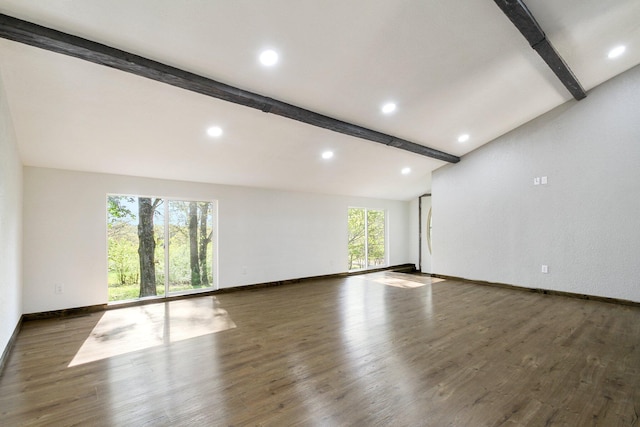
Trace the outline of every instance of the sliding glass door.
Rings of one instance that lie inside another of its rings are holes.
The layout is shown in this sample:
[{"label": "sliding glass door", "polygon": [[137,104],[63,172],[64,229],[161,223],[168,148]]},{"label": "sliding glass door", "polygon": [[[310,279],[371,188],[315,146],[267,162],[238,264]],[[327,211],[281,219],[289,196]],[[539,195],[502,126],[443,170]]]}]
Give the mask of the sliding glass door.
[{"label": "sliding glass door", "polygon": [[108,195],[107,202],[108,278],[109,301],[119,301],[150,297],[158,297],[207,290],[217,287],[215,280],[215,233],[216,203],[207,201],[189,201],[137,196]]}]

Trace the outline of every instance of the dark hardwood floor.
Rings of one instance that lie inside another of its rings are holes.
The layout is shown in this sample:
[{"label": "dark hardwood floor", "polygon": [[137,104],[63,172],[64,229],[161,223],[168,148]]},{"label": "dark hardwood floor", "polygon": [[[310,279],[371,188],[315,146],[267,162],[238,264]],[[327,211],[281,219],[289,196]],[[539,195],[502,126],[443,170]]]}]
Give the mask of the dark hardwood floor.
[{"label": "dark hardwood floor", "polygon": [[640,308],[456,282],[398,273],[378,273],[340,279],[323,280],[115,310],[78,317],[25,322],[0,380],[0,425],[184,426],[291,426],[640,426]]}]

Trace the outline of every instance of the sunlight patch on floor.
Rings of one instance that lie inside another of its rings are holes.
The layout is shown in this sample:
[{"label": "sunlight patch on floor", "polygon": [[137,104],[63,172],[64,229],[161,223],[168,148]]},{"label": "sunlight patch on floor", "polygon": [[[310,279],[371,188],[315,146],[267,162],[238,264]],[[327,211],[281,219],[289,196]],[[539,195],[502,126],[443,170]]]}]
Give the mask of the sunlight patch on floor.
[{"label": "sunlight patch on floor", "polygon": [[444,281],[443,279],[427,276],[415,276],[407,274],[395,273],[386,273],[384,276],[371,279],[377,283],[400,288],[416,288]]},{"label": "sunlight patch on floor", "polygon": [[203,297],[111,310],[105,312],[68,366],[70,367],[149,348],[231,329],[237,327],[226,311],[220,307],[216,297]]}]

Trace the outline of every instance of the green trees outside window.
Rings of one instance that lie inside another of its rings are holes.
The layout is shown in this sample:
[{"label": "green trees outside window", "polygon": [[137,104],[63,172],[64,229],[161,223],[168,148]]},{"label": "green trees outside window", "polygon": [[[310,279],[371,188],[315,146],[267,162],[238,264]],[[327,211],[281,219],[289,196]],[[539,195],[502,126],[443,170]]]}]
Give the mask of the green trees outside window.
[{"label": "green trees outside window", "polygon": [[213,287],[214,231],[215,204],[211,202],[170,200],[164,199],[132,196],[110,195],[107,200],[108,279],[109,301],[118,301],[146,297],[161,296],[173,293]]},{"label": "green trees outside window", "polygon": [[384,210],[377,210],[362,208],[349,208],[348,213],[348,268],[350,271],[386,265],[385,244],[385,234],[386,219]]}]

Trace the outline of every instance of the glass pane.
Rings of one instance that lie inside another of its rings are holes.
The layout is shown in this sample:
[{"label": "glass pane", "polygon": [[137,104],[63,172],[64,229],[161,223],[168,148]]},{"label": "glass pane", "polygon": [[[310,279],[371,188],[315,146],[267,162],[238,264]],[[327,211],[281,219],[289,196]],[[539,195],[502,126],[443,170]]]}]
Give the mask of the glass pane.
[{"label": "glass pane", "polygon": [[158,259],[156,242],[157,238],[156,231],[158,227],[162,228],[162,218],[158,223],[157,216],[163,201],[160,199],[116,195],[107,197],[107,228],[108,250],[108,281],[109,301],[119,301],[163,294],[162,277],[158,289],[158,270],[162,271],[157,264]]},{"label": "glass pane", "polygon": [[169,258],[169,293],[213,287],[212,262],[212,251],[211,247],[213,223],[213,208],[212,203],[191,201],[169,201]]},{"label": "glass pane", "polygon": [[349,208],[348,217],[348,270],[355,270],[365,268],[365,214],[365,210],[361,208]]},{"label": "glass pane", "polygon": [[368,265],[369,267],[385,265],[385,212],[381,210],[367,210],[367,251]]}]

